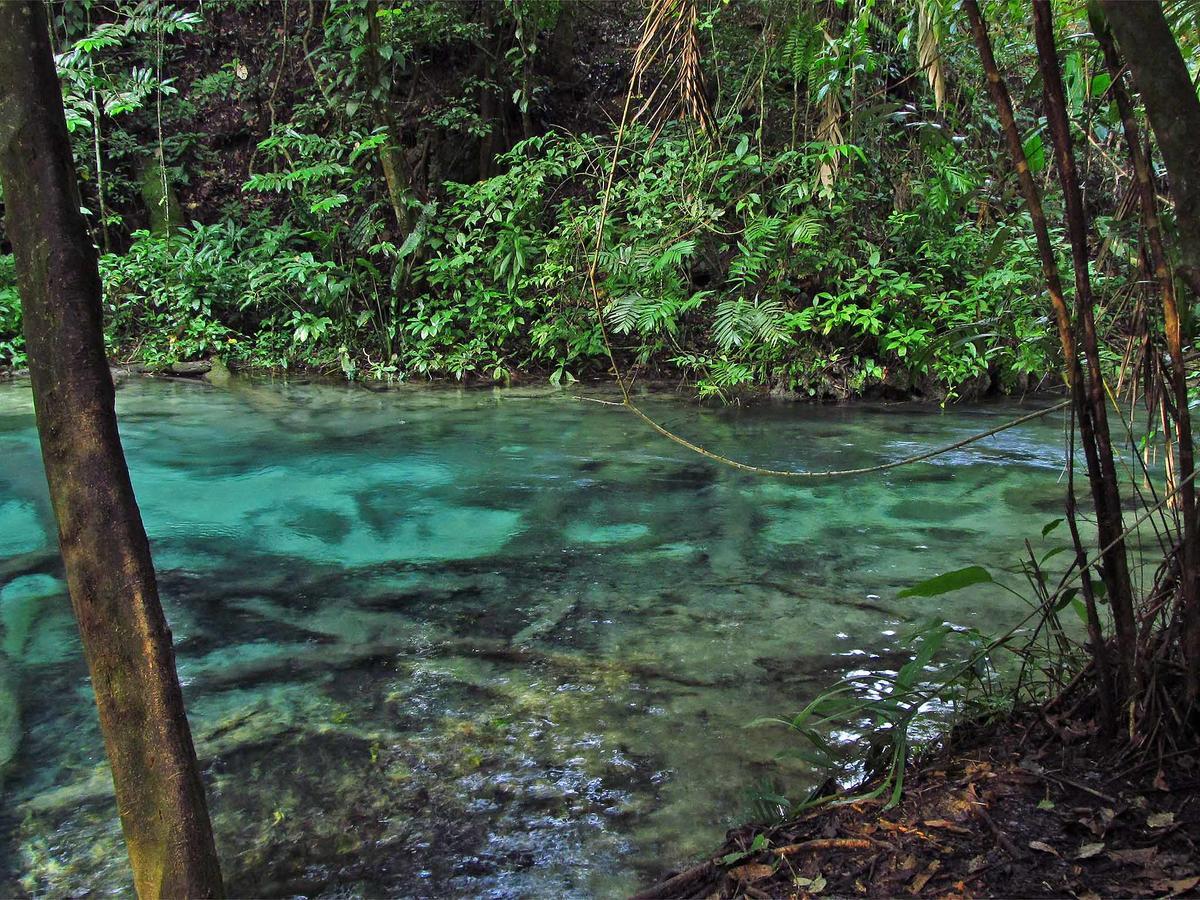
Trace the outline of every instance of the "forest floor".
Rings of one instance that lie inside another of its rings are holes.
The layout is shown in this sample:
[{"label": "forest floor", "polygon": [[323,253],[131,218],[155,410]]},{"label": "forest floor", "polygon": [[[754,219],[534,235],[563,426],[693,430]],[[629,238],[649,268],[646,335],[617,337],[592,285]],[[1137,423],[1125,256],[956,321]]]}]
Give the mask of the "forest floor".
[{"label": "forest floor", "polygon": [[1048,720],[1035,711],[987,726],[960,726],[943,749],[910,766],[900,804],[885,810],[886,798],[817,807],[780,826],[745,826],[728,832],[726,843],[714,857],[638,894],[637,898],[673,897],[740,898],[835,896],[902,897],[1200,897],[1200,754],[1190,750],[1152,759],[1126,757],[1088,729]]}]

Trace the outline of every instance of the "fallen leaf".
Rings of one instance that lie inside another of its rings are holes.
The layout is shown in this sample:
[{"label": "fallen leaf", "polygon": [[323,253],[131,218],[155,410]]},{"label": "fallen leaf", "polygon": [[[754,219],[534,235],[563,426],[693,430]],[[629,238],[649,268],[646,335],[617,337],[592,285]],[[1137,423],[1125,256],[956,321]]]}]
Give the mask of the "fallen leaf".
[{"label": "fallen leaf", "polygon": [[1167,887],[1171,895],[1183,893],[1190,891],[1200,885],[1200,875],[1179,879],[1171,880],[1167,882]]},{"label": "fallen leaf", "polygon": [[940,861],[935,860],[929,864],[924,872],[920,873],[913,879],[908,888],[909,893],[915,895],[919,893],[940,867]]},{"label": "fallen leaf", "polygon": [[795,885],[800,888],[814,894],[819,893],[826,887],[827,882],[823,875],[819,874],[813,878],[797,877],[794,880]]},{"label": "fallen leaf", "polygon": [[761,863],[748,863],[729,870],[729,875],[743,882],[752,883],[768,877],[775,873],[775,869],[773,866]]},{"label": "fallen leaf", "polygon": [[1151,828],[1165,828],[1174,824],[1174,812],[1160,812],[1152,814],[1147,817],[1147,826]]},{"label": "fallen leaf", "polygon": [[1028,845],[1031,849],[1057,856],[1059,856],[1058,851],[1043,841],[1030,841]]},{"label": "fallen leaf", "polygon": [[1158,851],[1156,847],[1145,847],[1147,848],[1133,849],[1111,850],[1107,854],[1115,861],[1124,865],[1138,865],[1145,866],[1151,864],[1156,858]]},{"label": "fallen leaf", "polygon": [[1087,843],[1082,845],[1079,851],[1076,855],[1075,859],[1088,859],[1097,855],[1105,849],[1105,844],[1101,843]]},{"label": "fallen leaf", "polygon": [[962,826],[945,819],[933,819],[922,822],[927,827],[944,829],[959,834],[968,835],[972,833],[971,830]]}]

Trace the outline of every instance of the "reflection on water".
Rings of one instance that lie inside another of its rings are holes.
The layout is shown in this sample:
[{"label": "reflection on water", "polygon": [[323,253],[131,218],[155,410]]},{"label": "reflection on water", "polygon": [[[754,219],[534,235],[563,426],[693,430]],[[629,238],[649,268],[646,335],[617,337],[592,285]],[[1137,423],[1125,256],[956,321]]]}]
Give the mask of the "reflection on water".
[{"label": "reflection on water", "polygon": [[[550,391],[409,389],[379,394],[338,386],[243,383],[228,390],[134,381],[118,394],[127,455],[153,547],[231,894],[615,895],[714,844],[743,811],[744,790],[769,775],[798,792],[809,781],[800,762],[775,759],[790,743],[783,731],[742,727],[756,716],[794,712],[834,678],[888,660],[907,624],[933,616],[990,630],[1011,620],[1017,601],[992,586],[930,600],[895,600],[898,587],[971,562],[1010,571],[1021,541],[1060,508],[1061,418],[1030,423],[926,464],[838,482],[765,480],[714,466],[658,438],[622,411]],[[0,759],[8,739],[16,756],[0,774],[0,894],[58,895],[126,890],[128,876],[84,666],[56,562],[27,384],[0,385]],[[1011,405],[942,410],[910,406],[697,408],[665,396],[648,406],[689,435],[765,466],[817,469],[871,465],[957,439],[1019,412]]]}]

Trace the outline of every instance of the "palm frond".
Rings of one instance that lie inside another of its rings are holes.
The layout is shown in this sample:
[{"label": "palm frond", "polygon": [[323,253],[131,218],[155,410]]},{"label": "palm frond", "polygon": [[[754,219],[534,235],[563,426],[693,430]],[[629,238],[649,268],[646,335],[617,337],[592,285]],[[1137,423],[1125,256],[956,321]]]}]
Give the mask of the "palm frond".
[{"label": "palm frond", "polygon": [[702,66],[703,58],[698,27],[699,17],[698,0],[654,0],[643,24],[643,34],[635,52],[633,76],[638,85],[657,75],[657,81],[651,90],[642,92],[642,102],[633,119],[647,118],[653,120],[669,118],[680,108],[707,134],[715,134],[715,128]]},{"label": "palm frond", "polygon": [[946,76],[941,48],[945,32],[945,20],[939,0],[918,0],[916,5],[918,65],[923,69],[934,96],[935,106],[939,110],[944,106],[946,97]]}]

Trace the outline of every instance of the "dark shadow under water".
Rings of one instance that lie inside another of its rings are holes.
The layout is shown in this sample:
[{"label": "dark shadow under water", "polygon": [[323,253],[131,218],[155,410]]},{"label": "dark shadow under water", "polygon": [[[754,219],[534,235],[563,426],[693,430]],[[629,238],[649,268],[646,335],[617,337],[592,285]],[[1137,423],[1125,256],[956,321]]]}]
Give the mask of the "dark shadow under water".
[{"label": "dark shadow under water", "polygon": [[[769,481],[711,465],[656,437],[624,412],[550,392],[413,390],[379,394],[335,386],[246,383],[231,391],[136,381],[119,392],[123,437],[154,551],[231,895],[614,896],[711,846],[744,812],[745,791],[766,777],[798,793],[812,778],[801,762],[777,756],[794,745],[785,731],[743,726],[760,716],[792,713],[848,670],[898,665],[904,629],[930,617],[991,631],[1010,623],[1021,604],[993,587],[927,600],[896,600],[899,587],[975,562],[1012,573],[1024,537],[1036,537],[1060,497],[1061,421],[1037,421],[919,466],[843,481]],[[43,568],[30,574],[0,576],[0,703],[7,683],[21,710],[15,757],[3,773],[0,893],[59,896],[129,890],[129,879],[90,692],[62,582]],[[952,409],[870,406],[698,410],[669,397],[647,402],[702,442],[766,466],[817,469],[875,464],[984,430],[1021,410],[1011,405]],[[27,386],[0,384],[0,562],[52,552],[52,535]]]}]

